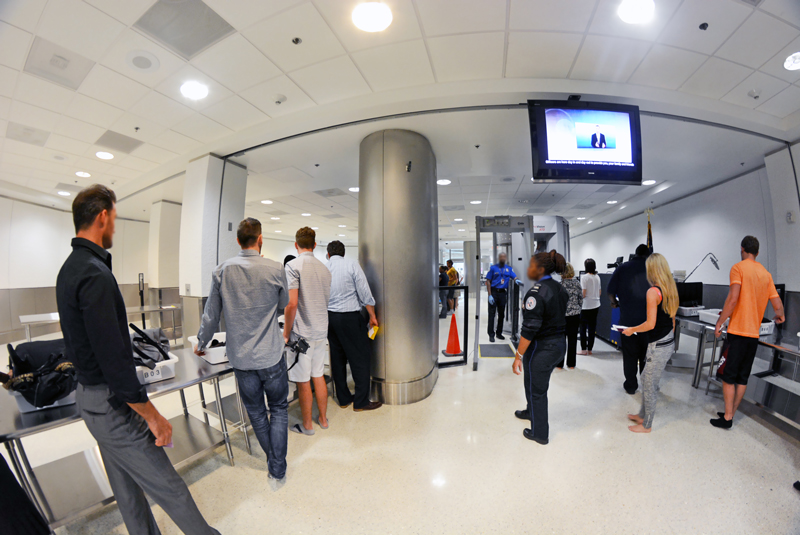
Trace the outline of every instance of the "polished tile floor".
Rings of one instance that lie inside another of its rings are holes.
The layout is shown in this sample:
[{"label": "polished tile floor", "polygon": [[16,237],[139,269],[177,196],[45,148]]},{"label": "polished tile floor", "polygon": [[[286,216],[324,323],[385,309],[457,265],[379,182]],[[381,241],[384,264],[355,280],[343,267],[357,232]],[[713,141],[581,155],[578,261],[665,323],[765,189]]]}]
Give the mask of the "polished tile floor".
[{"label": "polished tile floor", "polygon": [[[228,466],[223,448],[181,471],[205,516],[223,534],[300,533],[306,534],[569,533],[655,533],[800,534],[800,494],[790,486],[800,475],[799,443],[757,416],[739,415],[732,431],[713,429],[707,422],[721,406],[720,398],[691,388],[689,370],[669,368],[662,381],[659,408],[651,435],[629,433],[625,413],[637,411],[641,397],[623,393],[620,354],[601,342],[592,357],[579,357],[577,370],[554,373],[550,391],[551,438],[547,447],[523,439],[524,422],[514,418],[513,411],[524,406],[522,379],[510,373],[511,359],[482,359],[477,373],[470,367],[443,369],[433,395],[420,403],[358,414],[330,406],[330,429],[309,437],[289,433],[288,484],[275,494],[268,488],[265,457],[254,441],[254,455],[247,456],[241,435],[234,435],[236,467]],[[85,448],[90,440],[79,423],[25,441],[35,464]],[[58,534],[126,534],[117,506],[108,506],[98,513],[58,530]],[[169,417],[181,411],[177,399],[161,398],[156,403]],[[153,507],[164,535],[180,533],[162,511]]]}]

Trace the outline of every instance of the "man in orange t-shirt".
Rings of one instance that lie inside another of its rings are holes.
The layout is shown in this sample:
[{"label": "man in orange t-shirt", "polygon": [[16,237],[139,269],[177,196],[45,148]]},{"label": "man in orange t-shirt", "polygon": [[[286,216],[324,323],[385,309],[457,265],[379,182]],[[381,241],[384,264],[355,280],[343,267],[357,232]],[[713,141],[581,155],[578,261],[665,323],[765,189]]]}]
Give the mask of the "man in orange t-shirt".
[{"label": "man in orange t-shirt", "polygon": [[784,308],[776,289],[771,275],[756,259],[759,252],[759,243],[756,237],[746,236],[741,243],[741,255],[742,261],[734,265],[730,274],[730,290],[716,326],[716,337],[720,336],[724,324],[730,317],[730,323],[727,329],[728,348],[727,355],[717,375],[723,384],[723,394],[725,405],[725,413],[719,413],[719,418],[709,421],[713,426],[726,429],[731,429],[733,417],[743,399],[758,346],[760,327],[768,302],[772,304],[775,313],[774,321],[779,324],[784,322]]}]

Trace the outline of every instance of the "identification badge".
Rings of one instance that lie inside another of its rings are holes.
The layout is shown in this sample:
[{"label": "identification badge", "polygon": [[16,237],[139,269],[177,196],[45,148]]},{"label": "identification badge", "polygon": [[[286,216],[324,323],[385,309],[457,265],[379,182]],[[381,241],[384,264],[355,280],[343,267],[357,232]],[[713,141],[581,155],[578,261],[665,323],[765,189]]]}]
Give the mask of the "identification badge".
[{"label": "identification badge", "polygon": [[501,278],[501,285],[505,284],[505,279],[503,278]]}]

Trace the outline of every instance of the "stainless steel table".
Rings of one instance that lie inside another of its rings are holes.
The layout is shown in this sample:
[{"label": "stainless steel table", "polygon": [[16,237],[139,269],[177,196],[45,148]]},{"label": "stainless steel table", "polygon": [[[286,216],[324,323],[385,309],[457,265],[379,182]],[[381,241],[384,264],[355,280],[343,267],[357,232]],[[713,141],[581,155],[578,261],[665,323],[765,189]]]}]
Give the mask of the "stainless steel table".
[{"label": "stainless steel table", "polygon": [[[14,469],[23,487],[53,529],[66,524],[114,501],[97,447],[33,468],[29,462],[21,441],[25,437],[69,424],[80,419],[76,405],[61,407],[21,415],[11,394],[0,392],[0,442],[4,442]],[[165,450],[173,463],[177,468],[190,462],[220,445],[225,444],[229,462],[233,466],[234,462],[224,410],[219,384],[221,378],[233,372],[228,363],[212,365],[194,355],[191,349],[172,350],[178,358],[174,378],[147,385],[148,395],[152,398],[179,391],[184,414],[169,420],[173,427],[173,448]],[[183,389],[199,385],[205,422],[189,414]],[[212,382],[217,402],[212,413],[206,408],[202,387],[202,382]],[[208,413],[219,419],[221,432],[208,425]],[[244,422],[241,404],[238,400],[240,422]]]},{"label": "stainless steel table", "polygon": [[675,339],[675,343],[676,351],[679,347],[680,337],[683,334],[697,338],[697,344],[694,356],[680,354],[676,353],[671,360],[672,365],[688,367],[694,367],[692,386],[698,389],[701,379],[703,368],[712,365],[705,362],[705,350],[714,345],[714,334],[715,326],[702,322],[695,317],[676,316]]}]

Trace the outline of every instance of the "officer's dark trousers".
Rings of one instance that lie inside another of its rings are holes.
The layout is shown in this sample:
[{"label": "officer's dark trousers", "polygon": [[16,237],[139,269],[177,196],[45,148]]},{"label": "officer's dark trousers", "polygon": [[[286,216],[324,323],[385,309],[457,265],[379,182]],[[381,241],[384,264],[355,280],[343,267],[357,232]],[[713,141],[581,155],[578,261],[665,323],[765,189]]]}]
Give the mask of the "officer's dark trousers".
[{"label": "officer's dark trousers", "polygon": [[623,364],[623,368],[625,379],[623,387],[626,391],[632,393],[636,391],[638,387],[638,383],[637,372],[641,373],[645,367],[648,341],[648,336],[641,334],[630,336],[621,336],[621,347]]},{"label": "officer's dark trousers", "polygon": [[564,334],[532,342],[523,358],[523,366],[526,398],[528,402],[528,409],[531,419],[531,427],[534,438],[547,440],[549,436],[548,407],[547,393],[551,375],[558,362],[562,360],[566,347],[566,340]]},{"label": "officer's dark trousers", "polygon": [[[502,334],[503,330],[504,317],[507,304],[507,289],[496,289],[492,288],[492,297],[494,297],[495,305],[489,304],[488,329],[488,334],[491,336],[495,334]],[[495,325],[495,314],[497,311],[497,321],[496,330],[493,330]]]},{"label": "officer's dark trousers", "polygon": [[[360,312],[352,312],[342,313],[328,312],[329,323],[328,336],[330,354],[331,374],[339,404],[343,406],[353,403],[354,409],[360,409],[369,404],[370,384],[370,351],[367,322]],[[347,363],[349,363],[355,386],[355,397],[350,391],[347,382]]]}]

